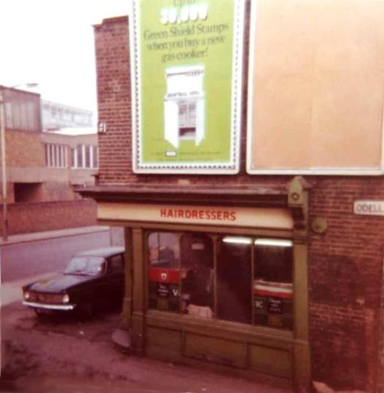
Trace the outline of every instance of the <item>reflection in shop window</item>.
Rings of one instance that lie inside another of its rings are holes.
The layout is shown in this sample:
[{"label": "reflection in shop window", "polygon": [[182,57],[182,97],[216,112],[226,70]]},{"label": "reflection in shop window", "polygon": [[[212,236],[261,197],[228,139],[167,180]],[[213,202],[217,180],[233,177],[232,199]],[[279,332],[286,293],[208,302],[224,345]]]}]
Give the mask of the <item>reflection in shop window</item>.
[{"label": "reflection in shop window", "polygon": [[217,264],[217,280],[218,290],[217,294],[218,304],[217,306],[218,318],[231,321],[250,324],[252,320],[251,272],[252,244],[252,238],[242,237],[228,237],[223,238],[219,245],[219,250]]},{"label": "reflection in shop window", "polygon": [[187,314],[194,317],[215,318],[228,321],[284,329],[293,329],[292,307],[293,294],[292,277],[292,241],[288,240],[233,236],[212,236],[202,233],[181,233],[153,232],[148,237],[149,289],[149,308]]},{"label": "reflection in shop window", "polygon": [[288,240],[270,239],[264,239],[260,238],[255,241],[254,291],[255,319],[255,324],[286,329],[292,329],[293,323],[293,306],[292,302],[293,298],[292,273],[292,241]]},{"label": "reflection in shop window", "polygon": [[176,312],[180,312],[180,255],[179,236],[173,233],[161,232],[153,232],[148,237],[149,282],[149,308]]},{"label": "reflection in shop window", "polygon": [[214,302],[214,275],[213,252],[213,242],[209,235],[188,233],[181,237],[181,246],[182,256],[181,260],[182,274],[182,311],[190,315],[195,316],[213,318]]}]

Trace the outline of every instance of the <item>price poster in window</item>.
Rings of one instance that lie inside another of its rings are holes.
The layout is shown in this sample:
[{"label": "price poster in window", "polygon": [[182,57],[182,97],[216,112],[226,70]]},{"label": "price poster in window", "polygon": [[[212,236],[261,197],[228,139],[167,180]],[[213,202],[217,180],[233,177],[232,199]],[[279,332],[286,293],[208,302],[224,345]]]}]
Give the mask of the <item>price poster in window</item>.
[{"label": "price poster in window", "polygon": [[132,0],[130,29],[132,73],[133,169],[137,173],[216,173],[233,174],[239,171],[240,130],[242,113],[241,107],[243,63],[244,0]]}]

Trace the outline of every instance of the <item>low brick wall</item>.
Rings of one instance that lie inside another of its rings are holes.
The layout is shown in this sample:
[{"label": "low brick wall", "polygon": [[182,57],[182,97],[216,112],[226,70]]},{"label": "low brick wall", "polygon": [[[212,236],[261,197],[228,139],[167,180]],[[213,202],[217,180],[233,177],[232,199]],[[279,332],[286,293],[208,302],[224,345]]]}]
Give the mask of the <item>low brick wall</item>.
[{"label": "low brick wall", "polygon": [[[81,200],[79,201],[45,202],[37,203],[20,203],[8,205],[8,225],[9,235],[47,231],[96,225],[96,202],[89,200]],[[2,223],[2,209],[0,209],[0,218]],[[2,234],[2,224],[0,227],[0,234]]]}]

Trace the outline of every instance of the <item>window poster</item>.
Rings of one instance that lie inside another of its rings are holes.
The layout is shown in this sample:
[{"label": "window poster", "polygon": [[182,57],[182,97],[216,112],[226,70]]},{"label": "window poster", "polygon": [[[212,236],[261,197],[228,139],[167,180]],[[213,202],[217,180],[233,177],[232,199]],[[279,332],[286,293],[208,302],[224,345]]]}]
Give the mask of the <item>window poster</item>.
[{"label": "window poster", "polygon": [[137,173],[237,173],[239,169],[243,48],[244,0],[133,0],[130,25],[132,72],[133,132],[133,170]]}]

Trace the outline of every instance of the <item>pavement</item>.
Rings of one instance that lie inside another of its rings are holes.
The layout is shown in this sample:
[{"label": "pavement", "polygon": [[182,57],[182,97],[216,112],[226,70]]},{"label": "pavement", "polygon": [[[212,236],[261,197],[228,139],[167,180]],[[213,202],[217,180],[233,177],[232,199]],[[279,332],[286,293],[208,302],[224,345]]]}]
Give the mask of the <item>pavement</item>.
[{"label": "pavement", "polygon": [[33,276],[29,276],[25,278],[18,280],[10,281],[12,282],[1,283],[0,288],[0,307],[4,307],[16,301],[22,301],[22,287],[27,284],[38,280],[47,278],[57,272],[47,272],[49,273],[40,274]]},{"label": "pavement", "polygon": [[2,333],[5,350],[3,374],[0,383],[0,392],[43,393],[96,393],[100,392],[117,393],[286,393],[293,393],[290,389],[269,385],[235,375],[232,371],[222,372],[215,371],[208,366],[190,366],[148,358],[144,356],[131,355],[117,350],[111,339],[111,334],[121,321],[119,311],[100,315],[87,321],[83,321],[73,318],[38,320],[32,311],[17,302],[2,308]]},{"label": "pavement", "polygon": [[111,227],[103,226],[87,226],[89,227],[70,228],[59,230],[31,233],[25,234],[9,235],[7,241],[2,240],[4,239],[0,237],[0,246],[4,246],[16,244],[21,243],[37,241],[46,239],[64,237],[81,235],[82,234],[92,233],[96,232],[109,231]]}]

